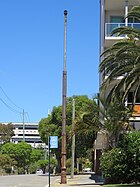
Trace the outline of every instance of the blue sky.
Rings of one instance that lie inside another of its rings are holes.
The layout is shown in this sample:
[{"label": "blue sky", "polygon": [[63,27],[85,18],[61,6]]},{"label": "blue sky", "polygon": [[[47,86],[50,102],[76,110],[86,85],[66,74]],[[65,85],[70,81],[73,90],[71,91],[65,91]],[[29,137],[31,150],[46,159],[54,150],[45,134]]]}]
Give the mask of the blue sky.
[{"label": "blue sky", "polygon": [[[66,8],[68,10],[67,25],[67,97],[75,95],[87,95],[91,97],[98,92],[99,79],[98,76],[99,52],[99,0],[11,0],[1,0],[0,3],[0,122],[15,122],[23,120],[18,112],[22,112],[21,107],[27,112],[29,116],[25,115],[25,121],[30,122],[39,122],[43,118],[48,116],[48,109],[52,109],[55,106],[61,105],[62,101],[62,82],[63,60],[63,44],[64,18],[63,13]],[[6,107],[4,103],[11,107],[10,109]],[[16,108],[15,104],[20,107],[21,108]],[[10,111],[11,108],[17,111],[12,111]]]}]

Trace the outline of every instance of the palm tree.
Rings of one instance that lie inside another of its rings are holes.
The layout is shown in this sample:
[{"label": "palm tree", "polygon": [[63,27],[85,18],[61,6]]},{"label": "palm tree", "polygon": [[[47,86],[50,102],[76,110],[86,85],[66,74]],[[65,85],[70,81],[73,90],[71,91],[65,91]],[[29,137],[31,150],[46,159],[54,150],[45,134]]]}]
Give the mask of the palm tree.
[{"label": "palm tree", "polygon": [[[105,92],[106,102],[107,103],[108,103],[113,100],[117,95],[118,98],[118,96],[122,98],[122,102],[124,102],[130,91],[131,90],[133,90],[134,94],[133,95],[133,105],[136,101],[136,97],[140,92],[140,30],[129,27],[121,27],[116,29],[112,32],[112,35],[123,36],[121,35],[126,36],[125,39],[119,41],[112,46],[101,54],[104,58],[99,67],[99,71],[101,72],[105,71],[107,77],[104,81],[101,87],[101,91],[100,95],[103,96]],[[129,12],[127,17],[134,17],[140,20],[140,5],[139,7],[135,7]],[[108,93],[105,91],[108,91],[108,86],[113,82],[115,82],[115,84],[111,84],[114,86],[110,86],[110,90]]]},{"label": "palm tree", "polygon": [[98,105],[94,102],[92,103],[88,103],[87,106],[87,111],[79,111],[75,120],[75,124],[74,133],[77,134],[82,134],[86,136],[91,135],[89,134],[94,134],[100,130],[101,124],[99,118],[99,110]]},{"label": "palm tree", "polygon": [[104,136],[105,140],[105,142],[101,142],[104,144],[104,148],[103,149],[109,148],[116,147],[121,134],[126,132],[132,130],[132,128],[129,124],[129,118],[130,118],[132,114],[132,110],[131,108],[126,106],[121,102],[121,98],[117,98],[115,97],[113,102],[110,102],[109,105],[106,105],[106,100],[98,96],[98,101],[100,104],[98,107],[98,113],[100,120],[100,124],[98,132],[102,134]]},{"label": "palm tree", "polygon": [[100,132],[105,135],[106,135],[108,140],[107,145],[104,146],[106,147],[113,147],[117,145],[119,138],[120,134],[127,131],[131,129],[128,122],[132,112],[128,107],[127,107],[123,105],[119,98],[115,98],[114,102],[110,103],[111,104],[107,106],[105,100],[97,96],[93,98],[97,100],[98,100],[103,107],[101,108],[93,103],[88,103],[87,112],[79,112],[75,120],[75,127],[73,133],[87,137],[92,135],[93,134],[97,135],[99,131]]},{"label": "palm tree", "polygon": [[106,103],[101,99],[100,98],[100,103],[102,103],[103,109],[100,109],[100,113],[103,119],[102,122],[102,131],[103,129],[105,133],[106,132],[107,137],[108,141],[108,145],[110,148],[118,146],[117,145],[121,134],[126,132],[127,131],[132,130],[132,129],[129,125],[129,119],[132,113],[131,109],[127,107],[123,104],[119,98],[115,98],[113,103],[112,101],[106,108]]}]

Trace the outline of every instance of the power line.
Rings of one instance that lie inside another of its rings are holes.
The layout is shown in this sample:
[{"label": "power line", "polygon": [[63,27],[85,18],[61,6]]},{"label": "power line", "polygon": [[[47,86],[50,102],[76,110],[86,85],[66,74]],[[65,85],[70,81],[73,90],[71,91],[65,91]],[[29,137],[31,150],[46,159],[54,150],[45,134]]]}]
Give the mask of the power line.
[{"label": "power line", "polygon": [[26,117],[27,121],[31,122],[28,112],[24,113],[26,114]]},{"label": "power line", "polygon": [[[0,89],[1,89],[3,93],[10,102],[16,107],[21,110],[22,110],[22,112],[18,110],[15,109],[9,105],[1,98],[0,99],[1,102],[9,109],[13,112],[17,113],[23,116],[23,111],[24,109],[20,107],[12,101],[8,95],[6,93],[2,87],[0,85]],[[29,120],[30,121],[29,115],[28,112],[24,112],[24,114],[26,114],[28,118],[27,122]]]},{"label": "power line", "polygon": [[9,101],[16,107],[22,110],[24,109],[20,107],[13,102],[8,96],[1,86],[0,87],[0,88]]},{"label": "power line", "polygon": [[22,113],[14,109],[10,106],[1,98],[0,97],[0,101],[9,109],[13,112],[20,114]]}]

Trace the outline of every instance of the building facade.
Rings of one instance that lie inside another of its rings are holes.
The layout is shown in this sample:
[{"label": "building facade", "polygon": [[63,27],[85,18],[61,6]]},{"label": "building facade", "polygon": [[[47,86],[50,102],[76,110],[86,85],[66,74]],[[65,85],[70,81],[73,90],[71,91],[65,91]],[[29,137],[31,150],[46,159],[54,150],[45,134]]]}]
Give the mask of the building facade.
[{"label": "building facade", "polygon": [[[140,5],[140,0],[100,0],[100,54],[102,54],[106,49],[110,47],[116,42],[119,40],[124,38],[125,36],[120,37],[113,35],[112,37],[111,34],[112,30],[119,27],[126,26],[140,29],[140,21],[133,18],[129,18],[124,19],[132,7]],[[134,107],[134,111],[135,111],[130,119],[130,125],[132,125],[135,129],[140,130],[140,98],[137,98],[137,99],[136,103]],[[98,175],[99,169],[99,155],[101,155],[102,148],[100,144],[97,142],[95,142],[95,173],[97,173]],[[100,85],[101,86],[104,80],[105,79],[106,79],[108,75],[104,72],[100,73],[99,81]],[[132,99],[133,89],[128,96],[126,103],[128,105],[132,105]],[[117,79],[122,78],[120,77],[115,80],[114,81],[111,86],[115,84],[115,81],[119,81]],[[103,55],[100,60],[101,63],[103,57],[104,59]],[[109,86],[108,89],[110,89]]]},{"label": "building facade", "polygon": [[[45,148],[46,145],[42,141],[39,134],[38,129],[38,123],[23,123],[25,124],[18,122],[20,123],[15,123],[13,122],[12,124],[14,128],[13,131],[14,131],[14,135],[12,136],[11,141],[12,142],[16,144],[22,141],[24,141],[29,144],[34,148],[40,147]],[[6,125],[8,123],[2,123]]]},{"label": "building facade", "polygon": [[[105,50],[110,47],[117,41],[124,38],[126,36],[120,37],[112,35],[114,36],[111,36],[111,34],[112,30],[118,27],[126,26],[140,29],[140,20],[139,20],[132,18],[127,19],[129,18],[124,19],[132,7],[140,5],[140,0],[100,0],[100,54],[102,54],[104,50]],[[130,119],[130,123],[132,124],[135,129],[140,130],[140,96],[137,96],[136,102],[134,107],[134,111],[135,111]],[[129,94],[127,99],[126,102],[127,105],[132,105],[132,101],[133,89],[135,89],[134,87]],[[104,70],[100,75],[100,86],[101,86],[104,79],[106,79],[107,76]],[[117,82],[119,78],[121,79],[121,77],[117,78],[116,81]],[[114,83],[111,84],[115,84],[115,80],[114,79]],[[102,59],[99,60],[102,61]]]}]

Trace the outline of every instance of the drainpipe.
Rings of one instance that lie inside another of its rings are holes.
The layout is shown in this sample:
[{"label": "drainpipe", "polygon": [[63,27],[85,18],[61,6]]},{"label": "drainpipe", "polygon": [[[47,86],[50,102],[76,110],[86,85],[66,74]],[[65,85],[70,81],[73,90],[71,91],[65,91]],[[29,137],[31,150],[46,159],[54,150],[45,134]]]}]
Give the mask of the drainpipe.
[{"label": "drainpipe", "polygon": [[[128,14],[128,0],[125,0],[125,18]],[[125,21],[125,25],[127,28],[128,24],[128,18],[126,18]]]}]

